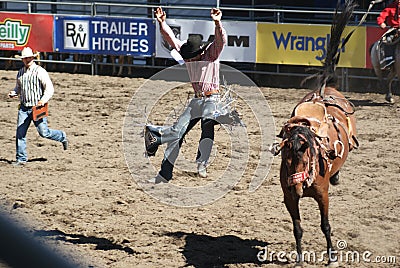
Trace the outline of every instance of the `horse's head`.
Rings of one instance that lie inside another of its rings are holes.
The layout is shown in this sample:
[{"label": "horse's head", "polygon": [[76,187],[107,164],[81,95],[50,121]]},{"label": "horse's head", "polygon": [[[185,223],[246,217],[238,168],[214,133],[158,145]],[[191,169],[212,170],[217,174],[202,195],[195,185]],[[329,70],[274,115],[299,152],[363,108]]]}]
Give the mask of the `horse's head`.
[{"label": "horse's head", "polygon": [[284,173],[287,177],[287,182],[288,186],[293,186],[306,182],[309,187],[315,178],[317,161],[317,147],[315,135],[308,126],[301,124],[295,124],[289,123],[284,126],[281,134],[284,141],[282,149],[282,163],[281,168],[286,169]]}]

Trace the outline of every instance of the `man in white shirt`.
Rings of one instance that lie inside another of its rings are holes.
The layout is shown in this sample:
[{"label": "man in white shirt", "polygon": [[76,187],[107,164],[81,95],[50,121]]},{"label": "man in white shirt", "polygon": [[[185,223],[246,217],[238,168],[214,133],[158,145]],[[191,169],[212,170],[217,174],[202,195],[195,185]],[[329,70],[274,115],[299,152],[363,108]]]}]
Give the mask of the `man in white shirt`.
[{"label": "man in white shirt", "polygon": [[[33,53],[32,49],[26,46],[22,51],[20,58],[25,65],[18,72],[17,76],[16,87],[9,93],[9,97],[12,98],[19,96],[20,106],[18,113],[18,122],[16,134],[16,160],[13,165],[18,166],[26,164],[28,157],[26,147],[26,135],[30,124],[33,119],[32,112],[32,107],[43,107],[50,99],[53,96],[54,90],[53,84],[46,70],[34,62],[34,58],[38,55]],[[46,116],[33,122],[40,136],[49,139],[63,143],[62,144],[65,151],[68,147],[68,140],[67,140],[65,131],[49,129]]]}]

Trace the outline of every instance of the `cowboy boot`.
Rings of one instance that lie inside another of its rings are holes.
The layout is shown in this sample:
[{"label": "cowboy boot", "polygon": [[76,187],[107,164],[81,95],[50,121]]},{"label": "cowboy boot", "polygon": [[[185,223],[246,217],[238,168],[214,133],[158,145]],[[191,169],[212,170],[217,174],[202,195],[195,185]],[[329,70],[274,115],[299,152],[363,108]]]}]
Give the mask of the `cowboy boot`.
[{"label": "cowboy boot", "polygon": [[160,144],[161,144],[161,134],[156,130],[158,129],[152,126],[148,125],[145,128],[144,139],[145,137],[145,144],[147,156],[155,156],[156,153]]},{"label": "cowboy boot", "polygon": [[200,162],[201,163],[198,163],[197,167],[198,175],[203,178],[206,178],[207,176],[206,165],[204,163]]}]

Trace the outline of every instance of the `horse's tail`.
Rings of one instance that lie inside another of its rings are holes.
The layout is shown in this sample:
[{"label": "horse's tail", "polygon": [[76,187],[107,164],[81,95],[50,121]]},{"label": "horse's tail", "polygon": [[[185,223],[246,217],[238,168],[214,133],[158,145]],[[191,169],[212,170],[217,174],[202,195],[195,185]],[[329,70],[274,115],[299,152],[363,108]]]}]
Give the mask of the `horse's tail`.
[{"label": "horse's tail", "polygon": [[327,46],[326,54],[326,58],[322,62],[323,66],[318,73],[310,76],[303,80],[302,84],[310,79],[317,78],[317,87],[320,88],[329,85],[336,84],[337,78],[335,71],[337,65],[339,61],[340,56],[340,52],[351,36],[352,32],[347,35],[342,42],[342,35],[344,30],[350,19],[357,4],[352,0],[346,0],[341,12],[340,13],[340,2],[339,0],[333,17],[330,38],[329,42]]}]

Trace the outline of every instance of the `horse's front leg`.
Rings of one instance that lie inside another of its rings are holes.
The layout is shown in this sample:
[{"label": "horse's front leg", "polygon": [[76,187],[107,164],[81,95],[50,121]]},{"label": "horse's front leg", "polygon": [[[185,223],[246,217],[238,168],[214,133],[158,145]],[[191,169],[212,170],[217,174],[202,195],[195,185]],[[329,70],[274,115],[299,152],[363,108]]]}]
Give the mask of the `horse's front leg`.
[{"label": "horse's front leg", "polygon": [[289,195],[285,195],[284,200],[285,205],[290,214],[293,224],[293,232],[295,237],[296,243],[296,248],[297,254],[296,263],[295,267],[303,267],[303,261],[304,263],[301,245],[301,241],[303,233],[303,231],[301,227],[301,222],[299,210],[299,197],[293,197],[290,193]]},{"label": "horse's front leg", "polygon": [[389,74],[387,80],[387,90],[388,90],[385,97],[385,100],[390,103],[394,103],[394,100],[392,94],[392,87],[393,81],[396,76],[396,71],[392,69]]},{"label": "horse's front leg", "polygon": [[321,221],[321,229],[325,236],[327,244],[328,263],[328,267],[338,267],[339,265],[337,259],[337,255],[333,248],[331,238],[331,227],[329,223],[329,216],[328,218],[329,210],[329,203],[328,190],[326,189],[316,200],[318,203],[320,211]]},{"label": "horse's front leg", "polygon": [[392,83],[390,82],[388,86],[388,92],[386,93],[385,100],[390,103],[394,103],[394,99],[392,95]]}]

